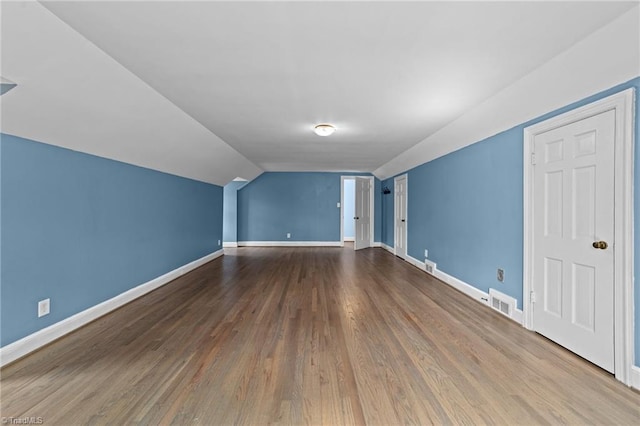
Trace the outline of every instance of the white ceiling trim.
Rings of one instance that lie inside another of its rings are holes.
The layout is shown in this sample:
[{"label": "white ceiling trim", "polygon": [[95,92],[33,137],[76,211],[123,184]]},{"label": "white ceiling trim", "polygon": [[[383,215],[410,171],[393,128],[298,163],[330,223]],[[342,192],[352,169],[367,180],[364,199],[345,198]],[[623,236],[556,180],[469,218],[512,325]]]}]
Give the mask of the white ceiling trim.
[{"label": "white ceiling trim", "polygon": [[552,111],[639,76],[640,72],[640,40],[637,35],[640,24],[640,6],[636,6],[616,19],[489,99],[374,171],[374,175],[380,179],[386,179],[514,127]]}]

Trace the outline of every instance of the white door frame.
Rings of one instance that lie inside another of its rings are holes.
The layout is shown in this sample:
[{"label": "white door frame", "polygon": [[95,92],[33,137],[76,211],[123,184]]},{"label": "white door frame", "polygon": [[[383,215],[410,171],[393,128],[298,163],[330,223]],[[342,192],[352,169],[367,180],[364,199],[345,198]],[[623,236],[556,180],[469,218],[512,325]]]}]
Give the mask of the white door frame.
[{"label": "white door frame", "polygon": [[344,191],[344,181],[347,179],[352,179],[359,178],[368,179],[370,183],[370,247],[374,247],[374,205],[375,185],[374,176],[347,175],[349,176],[341,176],[340,185],[340,192],[341,196],[340,199],[340,246],[344,248],[344,211],[343,209],[345,196]]},{"label": "white door frame", "polygon": [[633,159],[634,100],[635,94],[634,89],[628,89],[618,93],[528,127],[524,129],[524,188],[523,282],[523,326],[530,330],[534,330],[534,320],[530,297],[533,286],[533,221],[534,167],[532,167],[534,142],[535,135],[611,110],[615,110],[614,187],[614,232],[615,238],[614,259],[614,366],[616,379],[631,386],[631,374],[634,361],[634,331],[633,264],[634,260],[633,233]]},{"label": "white door frame", "polygon": [[[402,259],[407,260],[408,254],[408,242],[407,238],[408,234],[408,222],[409,224],[408,215],[408,174],[405,174],[394,177],[394,198],[397,193],[397,180],[404,178],[405,180],[404,206],[405,218],[405,222],[403,239],[404,243],[404,257],[401,256]],[[398,219],[397,214],[398,210],[395,205],[395,197],[394,200],[394,220],[393,224],[394,228],[394,254],[398,256],[395,231],[397,229],[396,224]]]}]

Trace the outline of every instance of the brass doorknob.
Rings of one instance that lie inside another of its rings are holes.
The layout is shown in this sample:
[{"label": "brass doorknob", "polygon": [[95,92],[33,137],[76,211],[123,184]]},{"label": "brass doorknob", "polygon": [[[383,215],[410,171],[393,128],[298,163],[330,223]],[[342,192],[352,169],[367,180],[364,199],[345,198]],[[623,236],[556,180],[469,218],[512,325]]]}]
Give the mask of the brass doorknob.
[{"label": "brass doorknob", "polygon": [[592,246],[597,249],[607,249],[608,245],[607,242],[603,241],[595,241],[597,242],[593,242]]}]

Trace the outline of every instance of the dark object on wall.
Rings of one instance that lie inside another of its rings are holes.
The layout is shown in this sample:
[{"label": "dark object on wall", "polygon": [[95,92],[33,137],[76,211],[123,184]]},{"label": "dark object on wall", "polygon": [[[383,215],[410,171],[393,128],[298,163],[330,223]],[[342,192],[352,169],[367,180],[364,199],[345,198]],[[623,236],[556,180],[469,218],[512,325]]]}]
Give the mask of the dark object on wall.
[{"label": "dark object on wall", "polygon": [[387,187],[386,186],[382,188],[382,193],[386,195],[386,194],[390,194],[391,192],[391,190]]}]

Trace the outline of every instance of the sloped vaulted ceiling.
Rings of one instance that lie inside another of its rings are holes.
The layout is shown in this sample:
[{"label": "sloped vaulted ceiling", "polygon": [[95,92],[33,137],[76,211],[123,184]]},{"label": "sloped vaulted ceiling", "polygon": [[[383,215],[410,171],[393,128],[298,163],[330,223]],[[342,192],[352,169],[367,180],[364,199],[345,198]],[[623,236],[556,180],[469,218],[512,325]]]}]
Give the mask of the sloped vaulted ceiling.
[{"label": "sloped vaulted ceiling", "polygon": [[[385,177],[474,141],[472,134],[452,138],[447,129],[460,127],[459,121],[600,30],[638,6],[634,2],[120,2],[2,3],[2,76],[18,83],[18,87],[2,97],[2,131],[213,183],[224,184],[236,176],[251,179],[262,171],[365,171]],[[339,130],[330,138],[319,138],[310,131],[318,122],[332,122]],[[538,82],[528,88],[539,92],[546,82]],[[465,120],[465,127],[475,127],[479,123]],[[504,120],[495,119],[495,124],[508,125]]]},{"label": "sloped vaulted ceiling", "polygon": [[147,84],[63,22],[40,4],[35,2],[2,2],[2,64],[1,75],[17,83],[17,87],[2,96],[2,132],[19,136],[214,184],[223,185],[237,176],[252,179],[263,171]]}]

